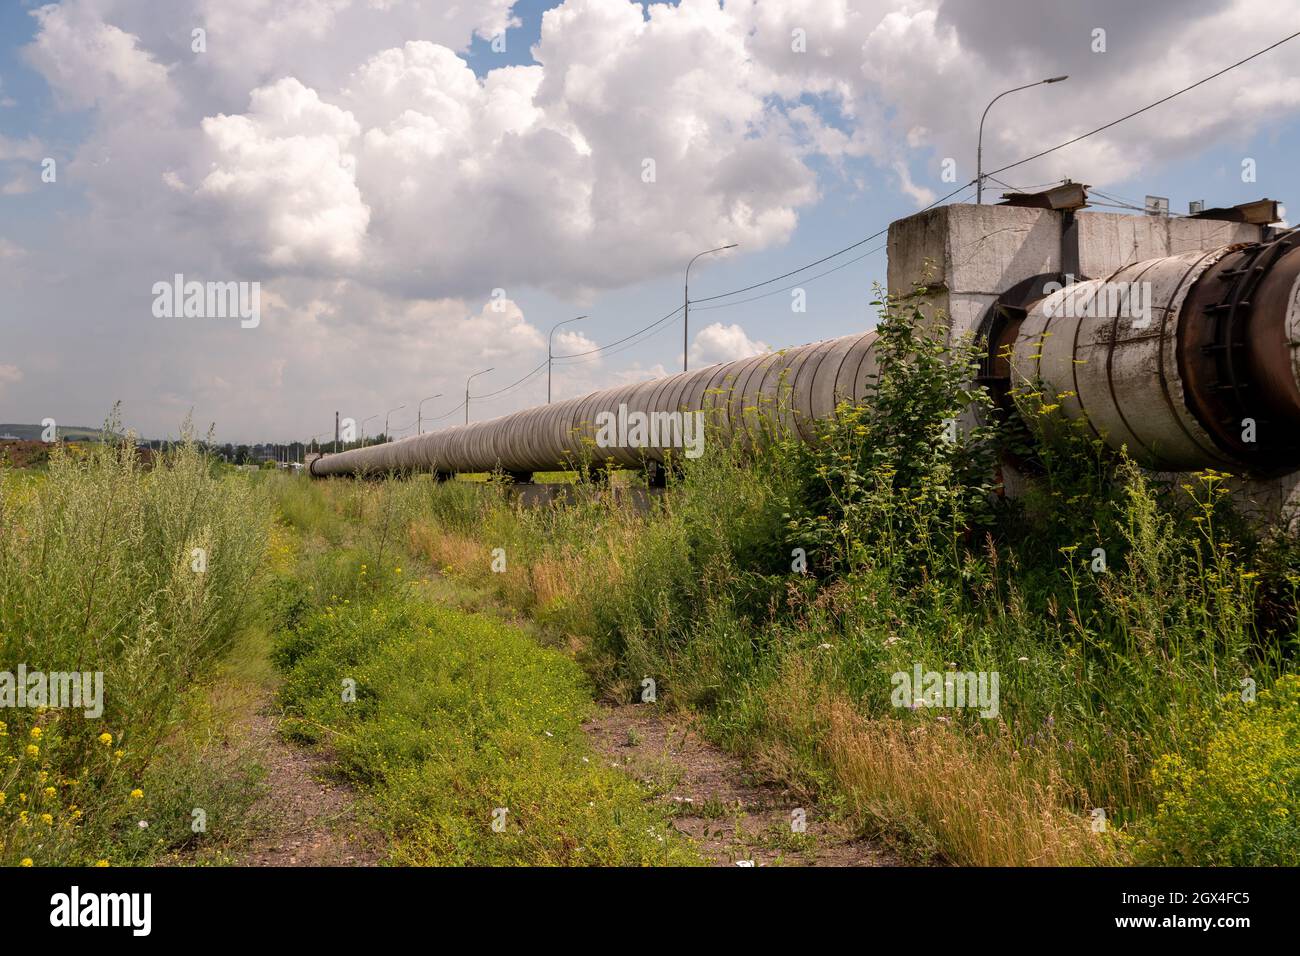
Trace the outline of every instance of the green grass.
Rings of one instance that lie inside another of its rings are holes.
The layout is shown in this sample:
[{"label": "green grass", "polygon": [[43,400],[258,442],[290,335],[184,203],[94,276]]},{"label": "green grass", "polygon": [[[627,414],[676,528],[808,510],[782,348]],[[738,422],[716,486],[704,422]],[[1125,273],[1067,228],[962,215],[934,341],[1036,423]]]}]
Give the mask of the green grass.
[{"label": "green grass", "polygon": [[[483,506],[484,491],[453,483],[316,483],[281,477],[269,485],[280,512],[299,532],[298,559],[267,585],[269,611],[278,624],[274,658],[284,677],[280,695],[290,736],[304,745],[322,747],[366,796],[370,815],[388,838],[390,863],[423,865],[688,865],[698,861],[692,849],[668,827],[669,815],[639,783],[605,764],[589,746],[581,725],[594,709],[591,684],[573,659],[536,641],[536,628],[512,626],[491,599],[454,581],[420,576],[419,562],[407,552],[407,530],[435,487],[446,521],[470,524]],[[323,533],[333,529],[341,536],[328,546]]]},{"label": "green grass", "polygon": [[[779,441],[757,456],[711,444],[646,515],[596,492],[564,506],[526,510],[504,500],[415,479],[387,492],[411,502],[403,516],[420,551],[459,581],[527,614],[571,648],[609,699],[633,701],[643,676],[652,675],[668,702],[698,711],[714,740],[755,758],[787,781],[850,809],[862,831],[900,835],[924,853],[959,863],[1125,862],[1169,799],[1161,770],[1172,758],[1195,764],[1206,736],[1231,718],[1222,701],[1247,678],[1264,691],[1295,670],[1300,549],[1285,529],[1258,530],[1235,515],[1232,483],[1211,471],[1167,483],[1145,474],[1060,417],[1054,396],[1022,394],[1020,416],[949,444],[938,438],[944,419],[973,398],[961,385],[970,355],[887,324],[883,347],[918,360],[886,362],[879,393],[869,406],[843,410],[815,448]],[[926,670],[998,671],[1001,679],[999,716],[986,720],[965,712],[915,712],[891,706],[891,675],[919,663]],[[1025,496],[1009,501],[990,494],[990,451],[1013,449],[1035,474]],[[1300,816],[1300,783],[1268,764],[1281,806]],[[1271,849],[1261,862],[1297,864],[1293,845],[1260,835]],[[510,557],[507,573],[493,574],[485,557],[495,547]],[[1106,812],[1107,832],[1092,834],[1088,819],[1097,808]],[[806,550],[810,574],[792,570],[793,548]],[[1106,571],[1092,572],[1093,549],[1106,550]]]},{"label": "green grass", "polygon": [[1300,860],[1300,825],[1295,806],[1295,792],[1300,786],[1300,678],[1287,676],[1250,703],[1237,694],[1225,700],[1225,715],[1213,726],[1207,726],[1187,755],[1168,755],[1158,762],[1154,776],[1162,794],[1158,811],[1138,850],[1143,861],[1166,865],[1203,864],[1237,866],[1267,865]]},{"label": "green grass", "polygon": [[[568,474],[578,492],[565,504],[527,510],[488,482],[314,482],[302,476],[222,472],[190,445],[148,473],[109,443],[75,456],[56,450],[47,472],[0,477],[0,669],[97,667],[107,674],[106,714],[99,722],[68,712],[8,712],[0,737],[0,863],[152,862],[180,851],[203,862],[240,843],[259,772],[248,754],[229,759],[229,730],[251,691],[284,679],[281,698],[297,739],[323,748],[361,789],[391,844],[390,861],[429,864],[651,864],[695,862],[641,786],[596,760],[580,729],[594,697],[633,702],[648,675],[664,704],[694,710],[709,736],[869,835],[888,835],[921,858],[976,865],[1154,862],[1300,864],[1295,685],[1300,544],[1283,525],[1261,530],[1239,516],[1232,478],[1210,470],[1171,482],[1146,474],[1059,416],[1059,396],[1019,393],[1019,414],[948,443],[936,437],[953,410],[973,401],[965,346],[929,342],[894,311],[882,322],[883,376],[872,405],[842,409],[811,447],[781,437],[756,454],[712,443],[641,513],[603,485]],[[999,715],[898,708],[891,699],[891,676],[921,668],[999,673]],[[1033,478],[1017,500],[999,498],[989,479],[993,451],[1014,453]],[[201,839],[187,829],[195,806],[218,825]],[[209,572],[191,572],[192,548],[208,551]],[[265,614],[280,672],[268,672]],[[793,568],[794,549],[803,549],[808,574]],[[508,570],[491,570],[499,548]],[[1099,809],[1107,830],[1089,828]]]},{"label": "green grass", "polygon": [[[270,513],[265,497],[247,482],[219,478],[211,460],[192,442],[184,443],[149,470],[142,469],[130,443],[103,442],[76,453],[54,446],[47,472],[34,478],[0,470],[0,671],[97,672],[103,674],[103,714],[87,717],[83,708],[33,707],[6,709],[0,727],[0,864],[65,865],[147,863],[193,841],[192,810],[202,807],[233,836],[255,768],[214,743],[197,720],[220,662],[253,619]],[[206,562],[196,571],[196,552],[202,552]]]},{"label": "green grass", "polygon": [[286,671],[281,695],[292,736],[307,744],[327,744],[341,769],[372,796],[376,815],[391,840],[391,862],[420,865],[638,865],[691,863],[695,856],[669,829],[666,816],[629,777],[603,766],[588,746],[580,725],[593,708],[590,693],[579,667],[558,652],[541,648],[523,633],[490,617],[433,606],[413,595],[386,591],[379,597],[326,608],[280,639],[275,656]]}]

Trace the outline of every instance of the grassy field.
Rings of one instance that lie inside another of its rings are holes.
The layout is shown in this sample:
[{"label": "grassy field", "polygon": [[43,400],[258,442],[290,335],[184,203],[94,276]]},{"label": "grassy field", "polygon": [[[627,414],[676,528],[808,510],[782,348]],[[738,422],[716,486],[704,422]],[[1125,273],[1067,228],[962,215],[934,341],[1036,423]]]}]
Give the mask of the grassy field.
[{"label": "grassy field", "polygon": [[[773,776],[849,809],[862,832],[896,838],[918,857],[977,865],[1125,863],[1300,863],[1300,752],[1295,695],[1297,553],[1294,538],[1277,530],[1258,532],[1238,517],[1229,477],[1212,471],[1161,484],[1059,417],[1059,397],[1025,392],[1016,422],[989,421],[951,444],[940,439],[943,423],[980,398],[963,388],[972,355],[918,339],[915,323],[898,316],[883,324],[885,359],[880,396],[870,409],[846,409],[815,450],[779,441],[764,455],[746,456],[716,448],[686,469],[649,515],[619,505],[596,485],[563,508],[523,510],[487,489],[414,480],[393,488],[411,546],[448,574],[515,607],[567,644],[609,700],[630,701],[648,675],[674,705],[706,715],[713,736]],[[968,708],[898,707],[892,677],[918,668],[943,675],[978,672],[1000,677],[999,713],[988,719]],[[1035,478],[1027,494],[1011,502],[992,493],[993,454],[1014,452]]]},{"label": "grassy field", "polygon": [[255,789],[256,763],[228,749],[210,719],[222,659],[246,637],[248,603],[258,594],[271,514],[265,495],[238,478],[220,476],[192,443],[178,450],[165,468],[142,471],[130,444],[104,443],[77,455],[55,446],[45,473],[0,472],[0,667],[12,682],[21,671],[43,675],[32,691],[57,673],[85,675],[84,688],[98,687],[96,706],[58,707],[52,698],[29,697],[26,707],[9,700],[0,720],[0,862],[10,865],[149,863],[198,839],[200,817],[222,820],[227,838],[239,830]]},{"label": "grassy field", "polygon": [[370,796],[372,814],[388,839],[390,863],[424,865],[691,865],[698,858],[672,831],[667,814],[649,802],[646,788],[596,759],[581,729],[594,707],[590,683],[573,659],[490,613],[458,610],[419,576],[419,563],[407,552],[408,492],[394,483],[321,485],[286,476],[273,484],[274,498],[302,544],[295,567],[269,582],[278,635],[273,657],[285,675],[281,696],[291,737],[306,745],[327,747],[340,769]]},{"label": "grassy field", "polygon": [[[0,669],[101,674],[103,713],[51,706],[6,707],[0,725],[0,863],[19,865],[227,861],[258,827],[259,755],[239,745],[238,724],[258,694],[275,693],[294,742],[317,749],[360,792],[367,818],[387,839],[387,862],[426,864],[690,864],[698,861],[645,786],[596,761],[581,728],[595,701],[634,702],[649,677],[663,703],[698,716],[710,737],[754,769],[916,859],[965,865],[1300,864],[1300,679],[1295,675],[1300,549],[1284,525],[1248,522],[1232,477],[1211,471],[1162,482],[1060,417],[1060,397],[1023,389],[1013,417],[995,415],[982,393],[968,390],[973,354],[923,337],[914,316],[889,314],[881,324],[881,382],[872,407],[844,408],[812,447],[774,436],[761,453],[716,444],[672,474],[669,488],[644,512],[606,483],[576,477],[566,504],[525,510],[499,481],[337,480],[225,471],[189,443],[145,471],[127,446],[104,442],[76,455],[56,448],[42,471],[0,471]],[[941,697],[965,673],[997,681],[997,697],[969,707]],[[1024,494],[1006,499],[994,482],[999,458],[1031,477]],[[974,404],[982,422],[945,441],[948,423]],[[934,674],[937,698],[907,685],[911,674]]]},{"label": "grassy field", "polygon": [[81,455],[53,445],[47,470],[0,472],[0,672],[100,674],[102,696],[67,707],[52,699],[8,702],[0,726],[0,864],[25,866],[74,865],[222,864],[235,861],[276,822],[254,813],[264,789],[263,754],[249,743],[248,723],[269,689],[279,696],[291,740],[325,751],[337,773],[359,786],[366,820],[386,836],[386,862],[428,865],[692,865],[698,859],[639,783],[594,759],[580,726],[594,707],[590,683],[575,661],[494,615],[446,608],[412,562],[387,486],[339,485],[330,496],[303,477],[235,472],[208,459],[196,444],[187,444],[143,471],[129,443],[104,443]]}]

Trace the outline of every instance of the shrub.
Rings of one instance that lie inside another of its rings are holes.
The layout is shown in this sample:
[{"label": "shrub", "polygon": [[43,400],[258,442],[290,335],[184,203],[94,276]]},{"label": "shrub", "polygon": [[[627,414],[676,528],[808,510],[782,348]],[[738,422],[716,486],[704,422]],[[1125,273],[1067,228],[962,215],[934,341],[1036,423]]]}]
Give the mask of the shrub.
[{"label": "shrub", "polygon": [[[821,442],[807,446],[780,439],[765,449],[710,446],[643,516],[596,498],[571,506],[525,513],[480,496],[477,512],[463,499],[443,503],[445,517],[420,527],[421,547],[509,603],[557,628],[610,699],[628,700],[644,675],[653,675],[666,699],[700,709],[713,737],[764,762],[789,782],[837,799],[869,783],[876,806],[927,819],[922,839],[955,863],[1119,861],[1164,798],[1151,773],[1163,754],[1195,766],[1203,739],[1194,715],[1211,711],[1244,673],[1266,687],[1294,665],[1300,554],[1294,534],[1278,528],[1259,545],[1234,511],[1230,477],[1212,470],[1170,481],[1148,474],[1061,412],[1068,398],[1026,386],[1005,418],[991,413],[987,397],[970,384],[975,364],[971,347],[932,336],[919,309],[892,305],[881,315],[877,395],[820,426]],[[999,716],[917,713],[890,705],[891,674],[918,664],[928,670],[997,671],[1001,681]],[[811,738],[782,699],[781,674],[806,672],[797,705],[816,692],[865,722],[836,749]],[[934,781],[991,774],[1024,800],[987,801],[997,824],[956,830]],[[901,754],[927,721],[945,724],[929,739],[944,742],[901,771],[852,781],[882,740]],[[1021,492],[1013,502],[997,498],[995,452],[1000,449],[1016,462]],[[488,574],[484,554],[497,545],[510,551],[509,573]],[[1258,747],[1241,758],[1260,762],[1261,781],[1286,770]],[[948,442],[942,432],[973,405],[979,422]],[[1040,827],[1011,847],[981,836],[1026,827]],[[806,548],[811,575],[790,567],[794,546]],[[1094,841],[1087,824],[1104,811],[1108,838]]]},{"label": "shrub", "polygon": [[791,459],[791,472],[805,477],[790,497],[788,521],[792,543],[805,547],[811,563],[827,572],[842,573],[864,565],[885,566],[898,578],[913,580],[922,574],[960,569],[963,550],[972,533],[989,526],[992,516],[997,435],[989,393],[973,382],[979,368],[977,348],[968,340],[949,343],[941,322],[928,322],[917,308],[878,303],[882,308],[875,348],[878,370],[870,399],[859,405],[842,404],[834,417],[818,424],[818,440],[809,446],[789,440],[777,453]]},{"label": "shrub", "polygon": [[0,864],[31,858],[38,865],[83,865],[112,855],[113,846],[140,843],[132,831],[144,803],[162,795],[130,796],[141,789],[173,728],[178,705],[228,647],[245,616],[266,546],[269,511],[248,483],[214,478],[210,460],[190,436],[149,471],[141,470],[132,441],[112,439],[117,424],[110,419],[104,439],[76,457],[55,446],[46,478],[12,493],[9,476],[0,471],[0,671],[103,672],[103,714],[88,718],[82,708],[30,707],[6,711],[0,745]]},{"label": "shrub", "polygon": [[1138,852],[1146,862],[1165,865],[1300,866],[1300,676],[1284,676],[1251,703],[1232,696],[1224,698],[1224,711],[1207,715],[1200,721],[1206,737],[1186,752],[1163,755],[1152,768],[1152,781],[1161,793],[1159,806]]}]

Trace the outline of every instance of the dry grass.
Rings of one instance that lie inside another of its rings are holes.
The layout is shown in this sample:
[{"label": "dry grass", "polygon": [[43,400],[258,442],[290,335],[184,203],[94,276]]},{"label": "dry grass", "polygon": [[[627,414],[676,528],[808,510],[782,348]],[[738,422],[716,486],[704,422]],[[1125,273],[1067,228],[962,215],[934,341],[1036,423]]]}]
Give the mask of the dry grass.
[{"label": "dry grass", "polygon": [[1090,820],[1069,809],[1067,788],[1055,773],[1030,768],[1001,738],[983,735],[977,740],[952,725],[931,719],[874,719],[863,715],[852,702],[815,686],[806,667],[795,665],[763,695],[778,738],[763,754],[766,764],[786,774],[799,762],[786,741],[816,741],[816,757],[846,801],[853,817],[865,825],[874,822],[882,832],[902,835],[917,849],[932,851],[953,864],[981,866],[1033,866],[1100,865],[1122,862],[1123,850],[1111,837],[1091,832]]},{"label": "dry grass", "polygon": [[581,550],[567,546],[562,551],[533,555],[521,554],[518,548],[507,548],[507,572],[499,575],[491,573],[491,549],[483,537],[472,537],[439,526],[434,520],[416,517],[408,527],[408,544],[413,552],[428,559],[436,568],[481,586],[488,586],[505,602],[520,610],[537,610],[543,612],[588,600],[590,595],[618,588],[622,581],[625,560],[631,556],[636,546],[635,528],[627,523],[613,522],[597,545]]},{"label": "dry grass", "polygon": [[470,536],[453,533],[440,528],[430,520],[418,517],[408,526],[408,545],[413,552],[428,559],[435,568],[444,571],[449,569],[455,573],[468,575],[486,570],[488,562],[482,544]]},{"label": "dry grass", "polygon": [[553,557],[540,558],[531,564],[528,570],[528,575],[531,597],[536,606],[543,609],[551,607],[559,603],[571,601],[580,588],[580,562],[577,556]]},{"label": "dry grass", "polygon": [[[787,660],[780,679],[757,690],[769,731],[751,743],[758,763],[772,776],[797,786],[815,779],[841,795],[850,818],[864,831],[900,836],[915,854],[962,865],[1095,865],[1122,863],[1127,856],[1124,844],[1091,831],[1090,820],[1078,810],[1087,801],[1063,779],[1050,752],[1037,753],[1031,760],[1016,753],[1009,737],[963,731],[959,725],[918,717],[868,718],[854,702],[829,690],[797,656]],[[407,529],[412,550],[471,586],[485,588],[519,611],[538,613],[569,636],[568,651],[582,658],[592,642],[576,619],[585,618],[602,596],[618,592],[635,562],[645,527],[607,513],[597,535],[579,545],[570,541],[536,554],[511,547],[507,574],[490,573],[491,533],[472,536],[417,517]],[[604,689],[618,697],[621,688],[614,673],[603,674]]]}]

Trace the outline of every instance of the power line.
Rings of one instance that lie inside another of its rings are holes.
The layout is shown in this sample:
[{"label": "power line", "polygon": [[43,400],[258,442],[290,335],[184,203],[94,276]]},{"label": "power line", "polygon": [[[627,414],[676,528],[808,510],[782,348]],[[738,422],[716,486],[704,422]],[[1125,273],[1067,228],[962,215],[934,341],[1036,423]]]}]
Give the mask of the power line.
[{"label": "power line", "polygon": [[[888,247],[886,243],[877,246],[843,263],[789,286],[733,302],[727,302],[698,307],[698,311],[704,311],[730,307],[756,301],[795,289],[838,271],[881,251]],[[969,190],[971,183],[963,188]]]},{"label": "power line", "polygon": [[986,175],[990,176],[1018,167],[1113,127],[1173,99],[1214,79],[1300,36],[1300,30],[1188,86],[1128,114],[1097,128],[1011,164],[994,170]]},{"label": "power line", "polygon": [[1089,193],[1098,195],[1113,202],[1128,205],[1135,209],[1146,210],[1146,205],[1131,197],[1121,195],[1112,191],[1105,191],[1096,188],[1092,188]]},{"label": "power line", "polygon": [[447,412],[442,415],[428,418],[427,421],[439,421],[449,417],[462,409],[466,403],[463,400]]},{"label": "power line", "polygon": [[[1044,183],[1035,184],[1030,186],[1023,187],[1019,187],[1008,184],[1000,180],[995,179],[995,181],[1002,185],[1020,192],[1027,192],[1057,186],[1068,181],[1064,179],[1059,179]],[[985,178],[993,178],[986,173]]]},{"label": "power line", "polygon": [[[538,374],[547,364],[544,362],[518,380],[493,392],[470,397],[477,400],[486,400],[503,394],[521,385]],[[463,400],[442,415],[426,417],[425,421],[432,422],[440,421],[450,417],[465,407],[465,401]],[[403,432],[408,430],[417,423],[414,422],[402,429],[393,429],[394,434]]]},{"label": "power line", "polygon": [[[887,233],[888,226],[881,230],[838,251],[779,276],[729,292],[693,300],[691,304],[712,301],[764,286],[799,273],[837,257]],[[675,317],[684,308],[680,306],[671,312],[652,323],[622,338],[603,346],[583,352],[554,356],[555,360],[571,359],[607,351],[644,333]],[[923,212],[949,199],[973,185],[972,180],[919,210]],[[863,255],[805,281],[812,281],[880,250],[873,249]],[[743,301],[753,301],[767,296],[758,296]],[[700,309],[720,308],[725,306],[705,306]],[[791,287],[776,292],[786,291]]]},{"label": "power line", "polygon": [[[658,328],[648,332],[653,326],[640,330],[646,333],[635,341],[628,342],[618,347],[611,347],[605,355],[614,355],[639,345],[659,335],[673,327],[669,325],[662,325]],[[580,359],[582,360],[559,363],[565,367],[595,360],[593,359]]]},{"label": "power line", "polygon": [[1055,186],[1067,182],[1063,178],[1051,182],[1032,185],[1023,187],[1010,184],[989,174],[984,174],[986,179],[990,179],[1006,188],[1019,193],[1029,193],[1029,192]]},{"label": "power line", "polygon": [[[1299,30],[1262,49],[1183,88],[1101,126],[985,174],[989,178],[1031,162],[1123,123],[1227,73],[1300,36]],[[793,276],[838,257],[886,234],[887,227],[821,258],[785,273],[757,283],[692,301],[698,303],[715,301],[760,288]],[[670,313],[642,328],[609,344],[582,352],[552,357],[561,361],[609,351],[663,324],[683,310],[680,306]],[[514,383],[478,398],[485,399],[503,394],[538,374],[547,363],[543,363]],[[975,184],[973,179],[918,210],[924,212],[952,198]],[[804,281],[814,281],[878,251],[877,248]],[[725,305],[738,305],[790,290],[795,285]],[[435,421],[448,417],[466,405],[463,401],[448,413],[431,419]],[[1120,208],[1142,208],[1122,203]],[[703,309],[720,308],[725,306],[699,306]],[[1115,198],[1099,191],[1094,191],[1105,198]],[[1008,188],[1016,188],[994,179]]]},{"label": "power line", "polygon": [[[889,227],[886,227],[844,248],[784,274],[747,286],[719,294],[692,300],[692,304],[716,300],[749,291],[784,279],[826,262],[886,234]],[[953,197],[973,184],[972,180],[917,211],[917,213],[926,211]]]},{"label": "power line", "polygon": [[[1151,210],[1146,204],[1138,204],[1137,200],[1115,194],[1094,189],[1090,192],[1112,202],[1108,203],[1093,203],[1102,206],[1111,205],[1115,208],[1120,208],[1133,210],[1150,214]],[[1169,210],[1160,214],[1171,218],[1185,218],[1184,214]]]},{"label": "power line", "polygon": [[535,370],[524,378],[519,380],[507,387],[484,395],[479,395],[471,396],[471,398],[477,401],[496,401],[541,375],[539,370]]},{"label": "power line", "polygon": [[683,307],[679,306],[671,312],[647,326],[611,343],[594,349],[581,352],[553,356],[555,360],[575,358],[604,351],[629,340],[669,320],[682,311]]},{"label": "power line", "polygon": [[630,336],[604,347],[586,352],[563,357],[578,360],[561,362],[561,365],[576,365],[594,359],[583,359],[579,357],[599,353],[611,355],[625,351],[650,339],[673,327],[671,324],[662,324],[682,310],[678,309],[673,313],[642,329]]},{"label": "power line", "polygon": [[[1134,201],[1129,200],[1094,189],[1090,193],[1110,202],[1097,202],[1090,199],[1090,205],[1149,213],[1151,209],[1145,205],[1139,205]],[[1170,218],[1182,218],[1182,214],[1171,211],[1167,211],[1161,214]]]},{"label": "power line", "polygon": [[[474,400],[483,401],[498,397],[520,386],[529,380],[537,376],[546,366],[547,362],[543,362],[519,379],[512,383],[494,391],[480,395],[469,396]],[[427,417],[426,421],[432,422],[441,421],[462,410],[465,406],[465,400],[463,400],[442,415]]]},{"label": "power line", "polygon": [[540,371],[546,367],[547,361],[543,362],[521,378],[510,384],[494,391],[477,396],[471,396],[472,398],[485,399],[493,397],[501,394],[512,389],[538,374]]},{"label": "power line", "polygon": [[883,244],[875,247],[858,256],[848,260],[841,264],[797,283],[779,289],[731,302],[718,303],[714,305],[698,306],[697,311],[704,311],[731,307],[756,301],[786,292],[809,283],[847,267],[885,249],[888,244]]},{"label": "power line", "polygon": [[[1025,164],[1113,127],[1194,89],[1300,36],[1298,31],[1190,85],[1095,129],[1025,158],[992,171],[983,175],[990,178],[998,174]],[[701,298],[692,302],[705,302],[727,297],[782,280],[810,268],[823,263],[883,235],[888,231],[887,227],[860,241],[802,267],[765,281],[713,296]],[[947,200],[972,184],[968,183],[917,211],[923,212]]]}]

